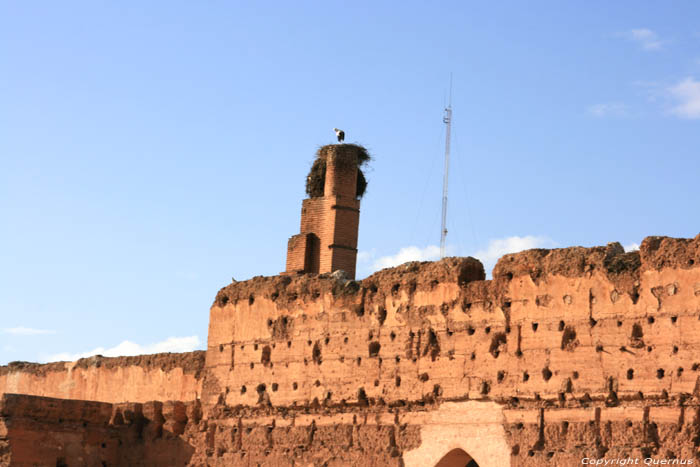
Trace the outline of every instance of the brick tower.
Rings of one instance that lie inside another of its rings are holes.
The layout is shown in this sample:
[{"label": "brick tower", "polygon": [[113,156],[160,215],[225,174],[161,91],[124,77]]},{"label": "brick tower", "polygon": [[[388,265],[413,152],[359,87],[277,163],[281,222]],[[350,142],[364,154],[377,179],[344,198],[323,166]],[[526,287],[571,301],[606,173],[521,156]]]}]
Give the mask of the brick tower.
[{"label": "brick tower", "polygon": [[[326,145],[320,149],[307,183],[307,191],[309,198],[303,200],[301,216],[301,233],[289,238],[286,265],[286,273],[299,271],[317,273],[325,273],[343,269],[351,279],[355,277],[359,220],[361,189],[358,180],[359,166],[368,156],[361,146],[350,144]],[[309,188],[312,177],[316,177],[317,190]]]}]

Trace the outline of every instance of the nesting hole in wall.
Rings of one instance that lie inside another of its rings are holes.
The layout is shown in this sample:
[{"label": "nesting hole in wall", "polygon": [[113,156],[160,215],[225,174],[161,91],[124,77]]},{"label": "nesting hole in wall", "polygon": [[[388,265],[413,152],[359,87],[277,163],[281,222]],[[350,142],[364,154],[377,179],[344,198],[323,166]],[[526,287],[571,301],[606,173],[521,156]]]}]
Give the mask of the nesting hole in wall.
[{"label": "nesting hole in wall", "polygon": [[355,312],[358,317],[360,317],[364,316],[365,311],[364,309],[364,305],[360,305],[355,308]]},{"label": "nesting hole in wall", "polygon": [[327,336],[324,341],[327,346],[330,342],[330,337]]},{"label": "nesting hole in wall", "polygon": [[482,381],[481,385],[480,392],[481,395],[485,395],[489,394],[491,387],[490,389],[490,384],[486,381]]},{"label": "nesting hole in wall", "polygon": [[485,333],[488,334],[490,333],[491,329],[490,325],[489,327],[488,325],[485,329]]},{"label": "nesting hole in wall", "polygon": [[562,320],[560,320],[558,325],[558,329],[560,332],[564,330],[565,328],[565,322]]},{"label": "nesting hole in wall", "polygon": [[247,391],[247,389],[245,385],[241,386],[240,392],[241,394],[245,394]]},{"label": "nesting hole in wall", "polygon": [[271,359],[271,350],[270,346],[266,345],[265,345],[262,350],[261,357],[261,363],[265,366],[266,366],[270,365]]},{"label": "nesting hole in wall", "polygon": [[499,332],[494,334],[492,338],[489,351],[495,359],[500,355],[501,347],[506,345],[507,341],[506,334],[502,332]]},{"label": "nesting hole in wall", "polygon": [[259,347],[259,346],[256,342],[254,345],[254,350],[255,350],[257,351]]},{"label": "nesting hole in wall", "polygon": [[359,367],[361,365],[362,359],[361,357],[357,357],[356,362]]},{"label": "nesting hole in wall", "polygon": [[591,316],[590,318],[589,316],[589,323],[590,327],[592,327],[596,326],[598,321]]},{"label": "nesting hole in wall", "polygon": [[390,336],[390,338],[392,341],[395,340],[396,336],[396,333],[393,331],[391,331]]},{"label": "nesting hole in wall", "polygon": [[379,308],[378,319],[380,326],[383,325],[386,320],[387,316],[387,310],[383,307],[381,307]]},{"label": "nesting hole in wall", "polygon": [[511,454],[512,456],[516,456],[519,455],[520,450],[520,446],[516,444],[516,445],[513,446],[511,450]]},{"label": "nesting hole in wall", "polygon": [[596,345],[596,349],[595,347],[596,352],[602,352],[604,349],[602,345],[600,344]]},{"label": "nesting hole in wall", "polygon": [[699,363],[695,362],[697,363],[693,363],[692,368],[693,371],[698,371],[700,368],[700,363]]},{"label": "nesting hole in wall", "polygon": [[319,343],[318,341],[314,343],[314,346],[312,350],[312,358],[315,364],[319,365],[322,363],[322,359],[321,348]]},{"label": "nesting hole in wall", "polygon": [[679,347],[675,345],[674,345],[672,349],[672,353],[675,354],[677,354],[679,350]]},{"label": "nesting hole in wall", "polygon": [[682,375],[684,371],[684,369],[683,367],[679,367],[677,370],[677,376],[679,379]]},{"label": "nesting hole in wall", "polygon": [[425,373],[420,374],[418,378],[421,382],[425,382],[429,380],[429,376],[427,372],[423,372]]},{"label": "nesting hole in wall", "polygon": [[293,390],[297,390],[298,388],[298,384],[297,382],[293,382],[292,386]]},{"label": "nesting hole in wall", "polygon": [[538,324],[537,322],[533,322],[532,324],[532,328],[533,332],[536,332],[538,328]]},{"label": "nesting hole in wall", "polygon": [[665,370],[660,368],[661,369],[657,369],[656,375],[658,379],[660,379],[664,378],[665,374]]},{"label": "nesting hole in wall", "polygon": [[629,370],[628,368],[626,375],[628,380],[632,380],[634,377],[634,371],[631,367]]},{"label": "nesting hole in wall", "polygon": [[397,375],[395,378],[395,386],[398,387],[401,385],[401,377]]},{"label": "nesting hole in wall", "polygon": [[527,382],[529,379],[529,375],[527,371],[526,370],[523,374],[523,382]]},{"label": "nesting hole in wall", "polygon": [[647,319],[648,324],[654,324],[655,320],[656,319],[652,316],[649,316]]},{"label": "nesting hole in wall", "polygon": [[369,357],[377,357],[380,351],[381,347],[380,343],[377,341],[372,341],[374,342],[370,342],[368,350],[369,350]]},{"label": "nesting hole in wall", "polygon": [[255,301],[255,297],[251,294],[249,297],[248,301],[249,305],[253,305]]},{"label": "nesting hole in wall", "polygon": [[542,374],[543,378],[545,381],[549,381],[551,379],[552,375],[552,374],[551,370],[547,367],[545,367],[544,369],[543,367]]},{"label": "nesting hole in wall", "polygon": [[396,355],[395,358],[395,362],[398,363],[400,362],[400,356]]},{"label": "nesting hole in wall", "polygon": [[470,325],[467,329],[468,336],[469,335],[473,335],[475,333],[475,329],[471,326]]},{"label": "nesting hole in wall", "polygon": [[438,356],[440,352],[440,346],[438,338],[436,333],[430,328],[428,335],[428,342],[423,352],[423,357],[429,353],[432,361],[435,361]]},{"label": "nesting hole in wall", "polygon": [[623,321],[618,320],[616,323],[618,327],[621,327],[623,323],[621,322]]},{"label": "nesting hole in wall", "polygon": [[361,387],[361,388],[358,389],[357,396],[358,402],[360,405],[367,406],[369,403],[365,389]]},{"label": "nesting hole in wall", "polygon": [[315,387],[319,387],[320,386],[320,382],[317,378],[317,380],[315,380],[314,385]]},{"label": "nesting hole in wall", "polygon": [[250,364],[250,368],[251,370],[254,369],[254,364],[252,361]]},{"label": "nesting hole in wall", "polygon": [[290,348],[292,344],[292,343],[291,341],[287,341],[287,347]]},{"label": "nesting hole in wall", "polygon": [[576,346],[578,345],[578,341],[576,339],[576,329],[572,326],[566,326],[563,331],[561,343],[561,350],[573,351]]},{"label": "nesting hole in wall", "polygon": [[471,361],[472,360],[475,360],[476,356],[475,352],[472,352],[470,356]]},{"label": "nesting hole in wall", "polygon": [[272,383],[271,387],[273,392],[276,392],[278,389],[278,383]]},{"label": "nesting hole in wall", "polygon": [[505,371],[501,370],[500,369],[497,373],[497,382],[500,383],[504,380],[505,376]]},{"label": "nesting hole in wall", "polygon": [[398,283],[397,283],[392,286],[391,291],[392,294],[396,294],[399,292],[400,288],[400,284]]},{"label": "nesting hole in wall", "polygon": [[224,346],[225,345],[221,344],[219,346],[219,351],[222,352],[223,352],[224,348]]},{"label": "nesting hole in wall", "polygon": [[672,324],[676,324],[677,322],[678,317],[676,316],[671,316],[671,320]]},{"label": "nesting hole in wall", "polygon": [[345,339],[343,341],[346,345],[348,342],[348,338],[347,336],[343,338]]},{"label": "nesting hole in wall", "polygon": [[648,351],[646,352],[652,352],[653,348],[652,346],[647,346],[646,350]]},{"label": "nesting hole in wall", "polygon": [[631,337],[634,339],[639,339],[643,338],[643,332],[642,327],[638,323],[634,323],[632,327]]},{"label": "nesting hole in wall", "polygon": [[572,374],[573,379],[575,380],[579,378],[579,373],[578,371],[574,371]]}]

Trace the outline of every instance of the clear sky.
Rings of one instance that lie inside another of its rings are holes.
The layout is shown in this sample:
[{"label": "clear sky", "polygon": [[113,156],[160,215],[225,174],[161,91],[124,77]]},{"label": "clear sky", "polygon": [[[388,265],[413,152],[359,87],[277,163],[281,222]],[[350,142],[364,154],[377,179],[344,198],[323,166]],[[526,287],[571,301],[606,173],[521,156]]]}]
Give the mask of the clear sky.
[{"label": "clear sky", "polygon": [[205,348],[209,308],[218,289],[230,282],[284,270],[287,239],[298,232],[305,177],[318,146],[334,142],[333,126],[346,130],[346,141],[364,144],[374,156],[361,212],[358,275],[408,259],[434,259],[439,242],[444,126],[441,119],[452,72],[454,113],[448,244],[450,255],[477,255],[490,268],[502,253],[537,246],[594,246],[617,240],[631,249],[647,235],[696,236],[700,201],[700,3],[691,1],[469,2],[198,2],[169,0],[142,2],[0,2],[0,364],[15,360],[44,361],[95,353],[106,355]]}]

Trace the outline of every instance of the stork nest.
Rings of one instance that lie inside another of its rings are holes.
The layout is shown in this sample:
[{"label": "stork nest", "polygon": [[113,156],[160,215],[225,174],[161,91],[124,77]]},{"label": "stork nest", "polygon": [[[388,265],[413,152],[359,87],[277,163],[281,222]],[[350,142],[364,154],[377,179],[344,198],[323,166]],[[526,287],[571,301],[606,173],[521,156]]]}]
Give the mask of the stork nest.
[{"label": "stork nest", "polygon": [[329,145],[320,147],[316,154],[316,157],[313,163],[306,181],[306,192],[311,198],[324,196],[324,191],[327,159],[332,154],[337,167],[347,167],[351,164],[355,164],[358,170],[357,175],[356,196],[360,199],[364,195],[368,184],[361,167],[370,161],[371,157],[366,148],[360,145],[354,144],[338,144],[336,145]]}]

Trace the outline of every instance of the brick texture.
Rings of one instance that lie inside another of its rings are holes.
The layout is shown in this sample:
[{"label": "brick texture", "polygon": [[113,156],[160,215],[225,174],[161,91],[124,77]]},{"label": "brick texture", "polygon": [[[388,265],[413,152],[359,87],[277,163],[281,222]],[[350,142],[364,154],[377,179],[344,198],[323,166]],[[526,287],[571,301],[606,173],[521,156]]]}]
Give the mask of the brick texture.
[{"label": "brick texture", "polygon": [[321,149],[319,157],[326,158],[326,174],[323,197],[303,199],[302,206],[300,234],[292,236],[288,242],[286,273],[298,272],[325,273],[343,269],[351,279],[355,277],[359,221],[359,209],[360,203],[356,196],[357,184],[357,155],[348,158],[347,153],[341,160],[336,151],[337,145],[330,145]]}]

